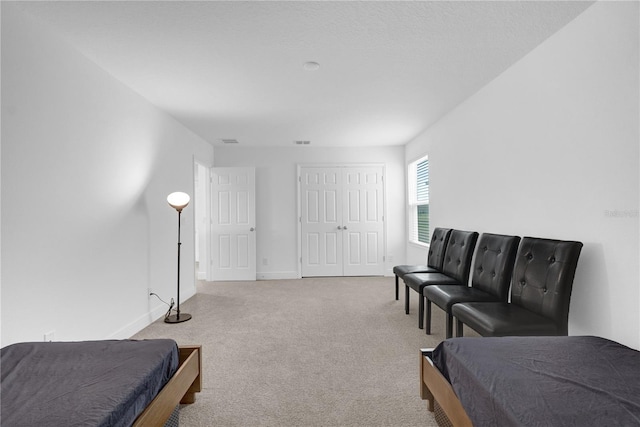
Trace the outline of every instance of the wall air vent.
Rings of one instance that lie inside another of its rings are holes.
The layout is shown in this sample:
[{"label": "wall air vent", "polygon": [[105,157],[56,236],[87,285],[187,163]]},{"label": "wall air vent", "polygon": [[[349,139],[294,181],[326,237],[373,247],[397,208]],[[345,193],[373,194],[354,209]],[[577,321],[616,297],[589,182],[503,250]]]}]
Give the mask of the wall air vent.
[{"label": "wall air vent", "polygon": [[295,143],[293,144],[300,145],[310,145],[311,142],[308,140],[297,140],[293,142]]},{"label": "wall air vent", "polygon": [[238,144],[238,140],[234,139],[222,139],[222,142],[225,144]]}]

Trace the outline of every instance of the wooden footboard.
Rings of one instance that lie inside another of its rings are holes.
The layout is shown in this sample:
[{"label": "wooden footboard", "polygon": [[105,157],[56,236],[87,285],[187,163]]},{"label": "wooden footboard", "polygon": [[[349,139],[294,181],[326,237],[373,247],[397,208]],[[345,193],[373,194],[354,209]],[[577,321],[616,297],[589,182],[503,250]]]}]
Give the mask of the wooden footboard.
[{"label": "wooden footboard", "polygon": [[179,346],[179,365],[178,369],[174,375],[137,419],[133,425],[135,427],[162,427],[169,418],[177,405],[181,403],[188,404],[195,402],[195,393],[201,391],[202,387],[201,368],[202,364],[201,359],[201,346]]},{"label": "wooden footboard", "polygon": [[462,427],[473,426],[466,412],[462,406],[449,382],[446,379],[434,365],[431,359],[433,349],[421,349],[420,362],[420,395],[422,399],[428,401],[428,409],[433,413],[436,401],[452,425],[456,427]]}]

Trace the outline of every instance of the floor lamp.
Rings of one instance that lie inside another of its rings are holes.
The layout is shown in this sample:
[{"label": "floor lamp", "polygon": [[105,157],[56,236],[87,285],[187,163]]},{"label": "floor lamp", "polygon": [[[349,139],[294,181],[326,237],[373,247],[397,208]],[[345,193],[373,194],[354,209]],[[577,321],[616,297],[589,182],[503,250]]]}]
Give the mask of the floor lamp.
[{"label": "floor lamp", "polygon": [[188,194],[181,192],[173,192],[166,198],[169,205],[177,210],[178,214],[178,245],[177,268],[177,314],[165,317],[165,323],[179,323],[187,321],[193,317],[189,314],[183,313],[180,312],[180,249],[181,245],[180,238],[180,223],[182,210],[188,205],[190,198]]}]

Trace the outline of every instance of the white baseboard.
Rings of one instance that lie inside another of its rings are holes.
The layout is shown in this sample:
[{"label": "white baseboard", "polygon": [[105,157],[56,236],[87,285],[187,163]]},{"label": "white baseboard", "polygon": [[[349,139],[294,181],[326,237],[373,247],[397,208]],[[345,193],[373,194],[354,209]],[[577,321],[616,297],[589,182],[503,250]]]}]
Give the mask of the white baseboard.
[{"label": "white baseboard", "polygon": [[[157,302],[157,304],[151,308],[149,312],[139,317],[135,320],[107,337],[104,339],[128,339],[163,316],[168,311],[168,306],[163,303]],[[186,295],[181,300],[181,305],[196,293],[192,290],[186,292]]]},{"label": "white baseboard", "polygon": [[110,335],[105,339],[127,339],[157,320],[165,314],[168,309],[166,305],[162,304],[153,308],[148,312],[119,330]]},{"label": "white baseboard", "polygon": [[293,271],[286,271],[282,272],[258,272],[256,275],[256,280],[275,280],[294,279],[298,279],[300,278],[297,272]]},{"label": "white baseboard", "polygon": [[[274,280],[297,279],[301,279],[297,272],[293,271],[286,271],[284,272],[258,272],[256,275],[256,280]],[[383,275],[386,277],[394,277],[393,269],[389,268],[384,271]]]}]

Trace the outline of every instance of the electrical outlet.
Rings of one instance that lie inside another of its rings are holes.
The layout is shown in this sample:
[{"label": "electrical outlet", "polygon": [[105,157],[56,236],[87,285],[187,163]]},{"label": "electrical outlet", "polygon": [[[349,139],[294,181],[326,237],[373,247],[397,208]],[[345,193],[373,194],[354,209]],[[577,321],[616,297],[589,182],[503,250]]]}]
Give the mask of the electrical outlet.
[{"label": "electrical outlet", "polygon": [[268,264],[268,258],[263,258],[262,260],[262,264],[263,266],[267,266]]},{"label": "electrical outlet", "polygon": [[44,334],[44,340],[45,342],[49,342],[54,341],[55,335],[55,331],[53,330]]},{"label": "electrical outlet", "polygon": [[388,255],[387,258],[388,262],[393,262],[393,257],[392,255]]}]

